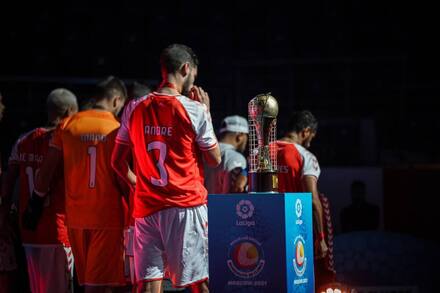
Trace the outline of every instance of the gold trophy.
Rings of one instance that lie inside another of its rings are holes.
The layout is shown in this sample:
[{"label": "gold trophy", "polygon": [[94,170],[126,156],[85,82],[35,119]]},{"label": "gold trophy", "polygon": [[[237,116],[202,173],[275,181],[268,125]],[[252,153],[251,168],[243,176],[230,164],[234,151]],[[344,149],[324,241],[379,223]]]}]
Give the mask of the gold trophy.
[{"label": "gold trophy", "polygon": [[270,93],[258,95],[251,100],[248,105],[249,125],[249,158],[250,158],[248,171],[249,193],[262,192],[278,192],[277,161],[276,128],[276,118],[278,114],[278,104],[275,98]]}]

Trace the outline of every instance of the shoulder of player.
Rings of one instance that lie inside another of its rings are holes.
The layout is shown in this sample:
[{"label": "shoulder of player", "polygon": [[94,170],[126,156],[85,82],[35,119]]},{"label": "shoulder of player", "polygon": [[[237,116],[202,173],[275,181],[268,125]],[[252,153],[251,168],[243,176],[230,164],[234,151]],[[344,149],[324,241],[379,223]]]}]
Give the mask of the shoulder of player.
[{"label": "shoulder of player", "polygon": [[76,119],[81,116],[81,114],[85,111],[80,111],[82,112],[78,112],[61,120],[57,127],[57,128],[62,129],[64,129],[70,123]]},{"label": "shoulder of player", "polygon": [[199,127],[202,125],[206,118],[210,119],[211,116],[203,114],[208,112],[206,105],[182,95],[176,96],[177,103],[176,106],[177,113],[178,111],[182,117],[186,117],[192,125],[193,129],[197,132],[199,131]]},{"label": "shoulder of player", "polygon": [[276,147],[280,150],[290,151],[293,150],[297,151],[296,144],[292,142],[281,140],[277,140],[276,143]]},{"label": "shoulder of player", "polygon": [[130,100],[124,108],[124,113],[127,115],[131,114],[134,110],[135,109],[154,94],[155,93],[150,93],[150,94],[143,96],[139,98]]},{"label": "shoulder of player", "polygon": [[188,107],[199,109],[206,110],[206,105],[198,101],[191,99],[188,97],[184,95],[180,95],[176,96],[176,98],[185,108]]},{"label": "shoulder of player", "polygon": [[221,152],[224,153],[225,156],[230,157],[242,157],[244,158],[243,154],[242,154],[235,149],[233,148],[221,148]]},{"label": "shoulder of player", "polygon": [[308,150],[302,146],[298,144],[294,143],[296,144],[294,144],[296,148],[301,155],[306,160],[317,160],[316,156]]},{"label": "shoulder of player", "polygon": [[[98,121],[103,121],[101,122],[96,122],[99,123],[106,123],[106,124],[110,122],[115,124],[115,125],[119,126],[120,123],[118,118],[112,113],[108,111],[100,111],[92,109],[88,109],[90,110],[85,110],[77,113],[69,117],[65,118],[62,122],[59,127],[62,129],[68,128],[71,124],[75,124],[78,123],[82,124],[84,121],[83,119],[90,119]],[[85,121],[89,121],[90,120],[85,120]]]},{"label": "shoulder of player", "polygon": [[31,140],[45,133],[44,128],[35,128],[31,130],[20,135],[15,144],[18,145],[19,145],[29,140]]},{"label": "shoulder of player", "polygon": [[228,168],[232,166],[233,167],[245,167],[247,163],[246,159],[243,154],[232,148],[233,149],[229,148],[227,149],[223,149],[222,154],[222,161],[224,165]]}]

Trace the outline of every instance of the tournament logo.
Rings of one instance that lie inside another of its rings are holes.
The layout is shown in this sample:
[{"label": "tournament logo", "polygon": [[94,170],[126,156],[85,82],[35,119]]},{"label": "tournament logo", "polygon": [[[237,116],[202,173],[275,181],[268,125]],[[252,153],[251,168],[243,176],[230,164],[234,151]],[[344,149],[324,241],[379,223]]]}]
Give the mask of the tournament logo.
[{"label": "tournament logo", "polygon": [[305,255],[305,242],[303,237],[298,235],[295,239],[294,243],[295,249],[295,257],[293,260],[294,270],[298,277],[302,277],[304,274],[306,269],[307,263],[307,258]]},{"label": "tournament logo", "polygon": [[239,217],[244,220],[252,217],[255,209],[254,206],[250,200],[240,200],[236,206],[236,212]]},{"label": "tournament logo", "polygon": [[263,270],[265,263],[264,256],[264,252],[262,248],[261,243],[255,239],[250,237],[242,237],[237,239],[230,243],[229,252],[229,259],[227,260],[227,264],[232,273],[236,276],[242,278],[252,278],[258,275]]}]

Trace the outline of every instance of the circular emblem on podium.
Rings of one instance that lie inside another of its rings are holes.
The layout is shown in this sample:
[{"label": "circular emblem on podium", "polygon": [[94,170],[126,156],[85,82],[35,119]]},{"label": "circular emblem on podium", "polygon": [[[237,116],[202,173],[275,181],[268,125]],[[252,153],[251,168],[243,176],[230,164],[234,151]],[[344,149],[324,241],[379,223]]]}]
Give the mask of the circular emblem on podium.
[{"label": "circular emblem on podium", "polygon": [[295,211],[297,218],[300,218],[302,214],[302,203],[300,199],[297,199],[295,203]]},{"label": "circular emblem on podium", "polygon": [[304,275],[306,268],[307,262],[307,258],[305,254],[305,242],[302,236],[297,236],[294,243],[295,249],[295,257],[293,260],[294,269],[296,274],[300,277]]},{"label": "circular emblem on podium", "polygon": [[265,262],[264,257],[264,253],[260,243],[256,240],[250,237],[243,237],[235,240],[230,244],[229,253],[229,258],[227,262],[229,268],[233,274],[241,278],[251,278],[257,276],[261,272],[264,267]]},{"label": "circular emblem on podium", "polygon": [[241,218],[242,219],[247,219],[252,217],[253,216],[254,208],[255,210],[254,206],[250,200],[240,200],[236,206],[236,210],[237,216]]}]

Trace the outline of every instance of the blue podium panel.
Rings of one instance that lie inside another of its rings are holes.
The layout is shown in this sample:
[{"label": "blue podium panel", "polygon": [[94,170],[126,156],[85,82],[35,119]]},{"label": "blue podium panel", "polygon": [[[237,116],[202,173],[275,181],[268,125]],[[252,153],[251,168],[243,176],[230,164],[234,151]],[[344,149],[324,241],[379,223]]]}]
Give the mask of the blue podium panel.
[{"label": "blue podium panel", "polygon": [[312,197],[310,193],[285,193],[285,225],[286,233],[285,237],[286,245],[286,252],[287,292],[314,292],[314,264],[313,233],[312,204]]},{"label": "blue podium panel", "polygon": [[273,194],[258,193],[250,195],[245,194],[209,195],[208,199],[209,243],[209,263],[211,292],[313,292],[313,245],[311,207],[311,194],[307,193]]}]

